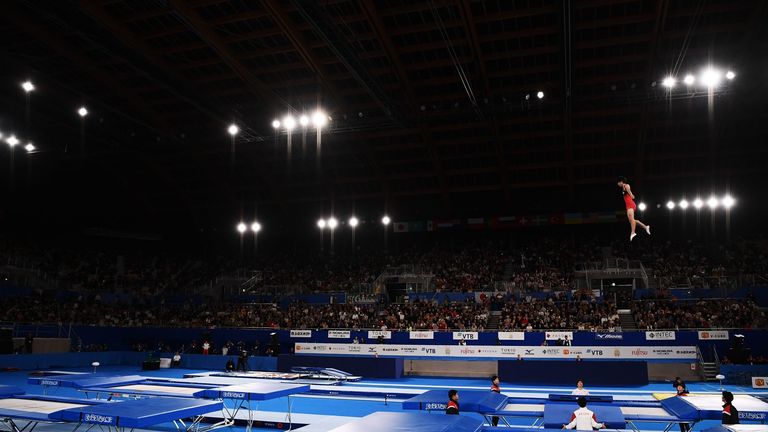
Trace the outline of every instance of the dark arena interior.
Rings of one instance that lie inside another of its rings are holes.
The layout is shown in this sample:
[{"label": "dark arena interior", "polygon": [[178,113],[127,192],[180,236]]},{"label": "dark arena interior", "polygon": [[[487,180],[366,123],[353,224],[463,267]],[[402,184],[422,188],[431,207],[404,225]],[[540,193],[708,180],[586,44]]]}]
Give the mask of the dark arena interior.
[{"label": "dark arena interior", "polygon": [[768,21],[768,0],[2,0],[0,14],[0,429],[12,432],[131,431],[298,430],[305,432],[465,432],[578,430],[768,432]]}]

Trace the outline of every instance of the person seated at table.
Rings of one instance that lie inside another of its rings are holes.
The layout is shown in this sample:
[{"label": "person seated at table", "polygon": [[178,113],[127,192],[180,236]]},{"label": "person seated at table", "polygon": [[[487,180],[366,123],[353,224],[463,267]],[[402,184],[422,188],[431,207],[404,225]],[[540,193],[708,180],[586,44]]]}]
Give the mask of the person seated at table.
[{"label": "person seated at table", "polygon": [[605,425],[597,422],[596,415],[590,410],[586,408],[587,404],[586,398],[580,396],[577,401],[579,408],[573,412],[569,423],[563,425],[562,429],[574,429],[580,431],[591,431],[594,429],[600,429],[605,427]]},{"label": "person seated at table", "polygon": [[724,391],[722,394],[722,401],[724,402],[722,414],[722,424],[726,425],[735,424],[739,424],[739,416],[738,411],[732,404],[734,397],[732,393],[728,391]]},{"label": "person seated at table", "polygon": [[584,396],[589,395],[589,391],[585,389],[584,388],[584,384],[582,379],[577,380],[577,388],[572,391],[571,395]]},{"label": "person seated at table", "polygon": [[235,369],[235,365],[232,359],[233,358],[229,358],[226,364],[225,369],[228,372],[233,372]]},{"label": "person seated at table", "polygon": [[447,404],[446,414],[453,415],[459,415],[459,398],[458,391],[454,389],[450,389],[448,393],[449,400]]}]

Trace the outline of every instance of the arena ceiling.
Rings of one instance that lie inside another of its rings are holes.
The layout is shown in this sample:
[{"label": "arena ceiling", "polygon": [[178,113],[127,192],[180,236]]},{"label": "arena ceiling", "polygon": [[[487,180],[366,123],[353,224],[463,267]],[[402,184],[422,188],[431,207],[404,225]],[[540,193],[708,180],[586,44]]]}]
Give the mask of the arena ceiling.
[{"label": "arena ceiling", "polygon": [[[765,91],[767,1],[718,0],[480,0],[359,0],[177,0],[35,1],[7,0],[0,7],[0,54],[6,66],[0,74],[0,130],[22,125],[41,150],[27,166],[27,188],[76,191],[90,200],[110,200],[110,206],[131,206],[130,214],[191,220],[197,225],[236,220],[241,210],[280,217],[305,213],[309,219],[332,209],[357,208],[375,215],[387,211],[410,216],[453,216],[553,209],[604,209],[619,205],[613,181],[618,174],[630,177],[638,189],[663,191],[676,184],[714,188],[745,182],[767,167]],[[317,158],[315,133],[294,132],[289,160],[285,132],[275,133],[271,120],[313,111],[319,106],[332,117],[322,134],[322,155]],[[686,90],[680,81],[672,92],[660,84],[666,75],[698,74],[707,64],[736,71],[738,77],[713,92]],[[28,118],[19,84],[26,77],[35,81]],[[90,108],[83,135],[75,110],[82,103]],[[241,129],[233,147],[225,129],[234,121]]]}]

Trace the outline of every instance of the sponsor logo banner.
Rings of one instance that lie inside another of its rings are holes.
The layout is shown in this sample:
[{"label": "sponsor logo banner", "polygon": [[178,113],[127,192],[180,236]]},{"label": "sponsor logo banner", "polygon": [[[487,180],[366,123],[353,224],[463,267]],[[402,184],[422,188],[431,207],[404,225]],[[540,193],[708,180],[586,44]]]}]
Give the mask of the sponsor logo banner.
[{"label": "sponsor logo banner", "polygon": [[368,331],[368,339],[371,340],[375,340],[379,338],[380,336],[384,338],[385,339],[391,339],[391,331]]},{"label": "sponsor logo banner", "polygon": [[698,340],[729,340],[729,331],[698,331]]},{"label": "sponsor logo banner", "polygon": [[335,339],[349,339],[351,336],[351,332],[348,330],[329,330],[328,333],[328,338]]},{"label": "sponsor logo banner", "polygon": [[432,331],[413,331],[409,332],[409,339],[418,340],[433,340],[434,338],[434,332]]},{"label": "sponsor logo banner", "polygon": [[498,332],[498,339],[501,340],[525,341],[525,333],[523,332]]},{"label": "sponsor logo banner", "polygon": [[755,388],[768,388],[768,377],[752,377],[752,387]]},{"label": "sponsor logo banner", "polygon": [[479,338],[479,333],[477,332],[453,332],[453,340],[459,340],[463,339],[467,341],[474,340],[478,340]]},{"label": "sponsor logo banner", "polygon": [[619,333],[595,333],[595,339],[600,340],[623,340],[623,334]]},{"label": "sponsor logo banner", "polygon": [[646,331],[646,340],[674,340],[676,339],[674,331]]},{"label": "sponsor logo banner", "polygon": [[290,333],[290,337],[293,338],[311,338],[312,336],[312,330],[291,330]]},{"label": "sponsor logo banner", "polygon": [[572,341],[573,339],[573,332],[546,332],[545,336],[547,340],[555,340],[560,339],[565,340],[566,338]]},{"label": "sponsor logo banner", "polygon": [[476,346],[396,344],[388,345],[369,345],[334,343],[317,344],[313,343],[295,343],[295,354],[324,355],[371,355],[413,357],[499,358],[522,357],[538,359],[576,358],[591,359],[611,358],[620,359],[665,359],[696,360],[696,346],[630,346],[612,347],[598,346],[576,347],[490,346]]}]

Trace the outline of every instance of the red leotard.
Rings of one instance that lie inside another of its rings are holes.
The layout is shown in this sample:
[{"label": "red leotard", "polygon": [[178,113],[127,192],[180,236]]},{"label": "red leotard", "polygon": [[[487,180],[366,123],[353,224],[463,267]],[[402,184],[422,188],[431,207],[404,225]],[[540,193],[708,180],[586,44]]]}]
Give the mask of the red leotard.
[{"label": "red leotard", "polygon": [[634,201],[630,195],[623,189],[622,188],[622,193],[625,204],[627,210],[630,209],[637,210],[637,207]]}]

